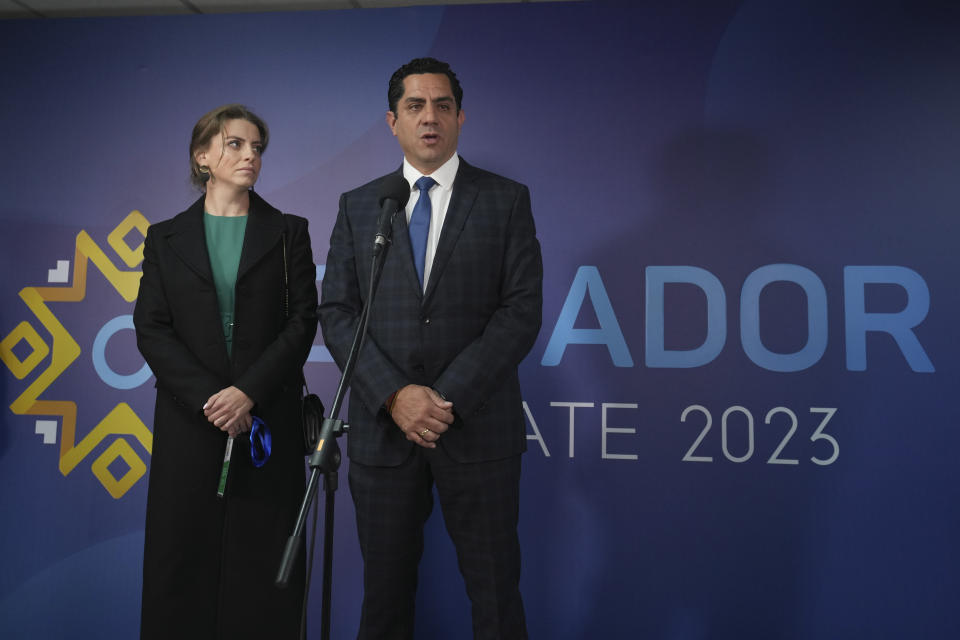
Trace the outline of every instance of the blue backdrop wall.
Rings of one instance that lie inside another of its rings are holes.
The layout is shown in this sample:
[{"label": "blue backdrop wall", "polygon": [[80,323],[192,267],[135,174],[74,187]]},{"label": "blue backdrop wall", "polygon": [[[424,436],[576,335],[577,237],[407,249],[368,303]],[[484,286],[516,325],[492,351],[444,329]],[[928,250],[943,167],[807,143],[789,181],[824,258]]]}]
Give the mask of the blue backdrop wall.
[{"label": "blue backdrop wall", "polygon": [[[401,62],[425,54],[449,60],[464,82],[466,119],[459,151],[471,162],[529,184],[545,260],[544,327],[522,369],[530,443],[523,476],[524,594],[533,638],[761,639],[959,637],[960,510],[957,312],[960,223],[960,12],[953,2],[678,1],[640,3],[583,2],[272,14],[0,22],[0,119],[6,151],[0,155],[0,396],[0,550],[0,635],[9,638],[128,638],[136,636],[153,387],[130,331],[146,225],[178,213],[195,197],[186,182],[188,132],[200,114],[224,102],[243,101],[267,119],[273,134],[258,190],[279,207],[310,218],[316,263],[323,265],[339,193],[397,167],[401,153],[384,123],[387,78]],[[418,638],[469,638],[469,608],[438,513],[430,522],[418,607]],[[333,636],[353,637],[361,591],[352,507],[345,489],[337,503]],[[325,399],[331,399],[338,374],[319,338],[307,367],[308,382]]]}]

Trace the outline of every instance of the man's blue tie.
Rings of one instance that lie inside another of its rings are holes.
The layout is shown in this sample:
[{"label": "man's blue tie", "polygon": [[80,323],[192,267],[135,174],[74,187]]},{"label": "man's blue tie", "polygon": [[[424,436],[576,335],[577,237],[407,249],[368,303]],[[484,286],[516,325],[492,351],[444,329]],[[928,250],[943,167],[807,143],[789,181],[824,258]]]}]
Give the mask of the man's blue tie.
[{"label": "man's blue tie", "polygon": [[418,277],[422,288],[424,283],[424,272],[427,241],[431,217],[431,203],[428,192],[433,185],[437,184],[435,180],[428,176],[423,176],[415,182],[419,190],[419,197],[413,209],[408,227],[410,241]]}]

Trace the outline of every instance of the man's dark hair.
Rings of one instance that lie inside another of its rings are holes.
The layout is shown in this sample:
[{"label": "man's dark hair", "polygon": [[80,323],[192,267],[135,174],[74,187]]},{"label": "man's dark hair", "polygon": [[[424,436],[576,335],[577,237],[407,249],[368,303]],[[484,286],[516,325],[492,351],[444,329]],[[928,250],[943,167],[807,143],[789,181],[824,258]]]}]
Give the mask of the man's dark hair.
[{"label": "man's dark hair", "polygon": [[462,106],[463,90],[455,74],[448,63],[429,57],[414,59],[400,67],[390,78],[388,89],[388,105],[391,112],[397,115],[397,105],[404,92],[404,80],[408,75],[423,74],[443,74],[448,77],[455,100],[458,114]]}]

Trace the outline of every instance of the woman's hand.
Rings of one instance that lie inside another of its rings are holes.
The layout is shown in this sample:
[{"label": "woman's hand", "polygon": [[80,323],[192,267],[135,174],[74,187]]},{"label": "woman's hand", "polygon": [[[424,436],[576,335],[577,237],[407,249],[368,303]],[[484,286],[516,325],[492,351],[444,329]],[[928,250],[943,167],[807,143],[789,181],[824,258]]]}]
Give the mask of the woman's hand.
[{"label": "woman's hand", "polygon": [[255,404],[245,393],[234,386],[230,386],[212,395],[203,406],[204,414],[212,425],[232,436],[249,431],[252,425],[252,419],[250,412]]},{"label": "woman's hand", "polygon": [[252,429],[252,425],[253,417],[251,413],[246,413],[236,425],[228,429],[227,432],[230,437],[236,437],[248,432]]}]

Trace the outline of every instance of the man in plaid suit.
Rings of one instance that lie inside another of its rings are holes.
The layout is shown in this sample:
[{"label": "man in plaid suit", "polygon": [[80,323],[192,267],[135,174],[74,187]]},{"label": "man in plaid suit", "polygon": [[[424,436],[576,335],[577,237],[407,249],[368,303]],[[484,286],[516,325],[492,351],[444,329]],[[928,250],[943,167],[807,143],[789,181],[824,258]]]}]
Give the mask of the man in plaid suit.
[{"label": "man in plaid suit", "polygon": [[[457,153],[457,140],[464,118],[461,86],[448,64],[429,58],[412,60],[393,74],[389,85],[387,122],[405,154],[399,173],[411,184],[410,201],[395,218],[393,238],[372,309],[368,334],[355,369],[349,411],[349,479],[364,562],[364,598],[358,638],[412,638],[418,563],[423,552],[423,525],[432,511],[434,485],[472,605],[474,638],[527,638],[522,600],[519,592],[520,552],[517,530],[521,454],[527,446],[517,366],[533,345],[541,324],[542,262],[526,186],[469,165]],[[323,280],[320,314],[324,340],[340,367],[344,365],[359,315],[366,300],[383,177],[342,195]]]}]

